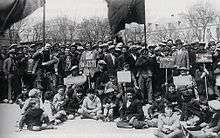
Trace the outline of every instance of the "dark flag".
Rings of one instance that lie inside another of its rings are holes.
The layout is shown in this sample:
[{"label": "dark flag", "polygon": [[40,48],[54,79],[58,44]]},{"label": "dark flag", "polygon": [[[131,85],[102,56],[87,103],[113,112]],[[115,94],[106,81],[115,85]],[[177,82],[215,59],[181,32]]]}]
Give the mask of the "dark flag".
[{"label": "dark flag", "polygon": [[41,7],[45,4],[45,0],[1,0],[0,3],[0,33],[5,31],[6,29],[10,28],[10,26],[19,21],[23,19],[32,13],[37,9]]},{"label": "dark flag", "polygon": [[109,22],[113,35],[114,35],[120,31],[121,30],[125,29],[125,24],[128,23],[128,24],[134,22],[138,23],[139,24],[145,24],[145,0],[106,0],[108,4],[108,14]]}]

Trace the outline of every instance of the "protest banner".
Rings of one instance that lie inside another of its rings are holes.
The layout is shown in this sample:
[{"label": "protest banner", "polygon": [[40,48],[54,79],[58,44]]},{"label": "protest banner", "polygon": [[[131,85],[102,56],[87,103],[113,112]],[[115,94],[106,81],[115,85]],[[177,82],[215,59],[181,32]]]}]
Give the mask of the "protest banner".
[{"label": "protest banner", "polygon": [[213,101],[208,101],[209,107],[217,111],[220,111],[220,101],[216,100],[211,100]]},{"label": "protest banner", "polygon": [[192,76],[190,75],[186,75],[188,76],[174,76],[173,79],[174,84],[176,87],[181,86],[193,85],[192,84]]},{"label": "protest banner", "polygon": [[121,83],[130,83],[131,81],[131,72],[129,71],[118,71],[117,74],[118,82]]},{"label": "protest banner", "polygon": [[160,68],[174,68],[174,58],[172,57],[164,57],[160,59]]},{"label": "protest banner", "polygon": [[90,59],[89,60],[85,60],[80,62],[79,66],[81,67],[79,68],[96,68],[97,64],[96,66],[96,60]]},{"label": "protest banner", "polygon": [[196,62],[199,63],[212,63],[213,62],[212,57],[212,55],[208,53],[198,53],[200,54],[196,54]]}]

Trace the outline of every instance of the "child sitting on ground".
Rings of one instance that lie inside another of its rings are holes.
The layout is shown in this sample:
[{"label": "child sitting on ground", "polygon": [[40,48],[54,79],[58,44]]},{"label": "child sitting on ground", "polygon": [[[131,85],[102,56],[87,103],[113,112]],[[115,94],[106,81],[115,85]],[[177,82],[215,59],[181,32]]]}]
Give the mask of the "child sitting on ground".
[{"label": "child sitting on ground", "polygon": [[54,96],[53,92],[49,91],[45,93],[44,98],[45,99],[44,104],[44,113],[47,117],[48,116],[50,124],[56,124],[54,125],[61,123],[62,121],[61,122],[63,115],[65,118],[65,111],[63,114],[63,111],[56,112],[54,105],[52,104],[53,96]]},{"label": "child sitting on ground", "polygon": [[164,113],[161,113],[158,117],[158,130],[155,135],[159,137],[182,137],[183,135],[182,136],[182,131],[180,129],[180,117],[177,112],[176,114],[174,111],[173,105],[169,103],[167,103],[165,104]]},{"label": "child sitting on ground", "polygon": [[19,106],[21,110],[23,107],[25,102],[29,97],[28,96],[28,92],[26,88],[23,88],[22,91],[22,93],[18,95],[16,102]]},{"label": "child sitting on ground", "polygon": [[64,110],[65,110],[68,116],[67,118],[70,120],[74,119],[78,114],[78,111],[81,106],[83,102],[83,89],[80,87],[75,87],[74,89],[70,88],[68,89],[67,93],[68,99],[67,97],[66,104],[64,106]]},{"label": "child sitting on ground", "polygon": [[50,129],[54,128],[48,125],[49,121],[48,117],[43,114],[44,110],[40,108],[40,99],[38,97],[38,90],[36,89],[32,89],[29,93],[29,97],[31,97],[27,100],[26,101],[24,108],[23,106],[23,111],[25,111],[21,114],[23,115],[19,122],[19,131],[21,131],[26,123],[27,126],[27,129],[33,131],[39,131],[43,129]]},{"label": "child sitting on ground", "polygon": [[78,113],[82,115],[82,119],[85,118],[93,119],[97,120],[101,118],[102,117],[101,102],[99,97],[98,99],[97,92],[93,89],[89,89],[87,92],[87,96],[85,97],[83,101],[82,108],[78,110]]},{"label": "child sitting on ground", "polygon": [[61,113],[62,115],[59,120],[55,120],[58,122],[55,124],[58,124],[65,121],[67,119],[66,116],[66,112],[65,112],[63,107],[65,104],[65,86],[63,85],[59,85],[58,88],[58,93],[54,96],[53,100],[53,104],[55,108],[55,111]]},{"label": "child sitting on ground", "polygon": [[116,96],[114,94],[114,89],[110,90],[109,88],[107,92],[106,90],[107,93],[105,93],[105,98],[103,100],[103,104],[104,112],[103,116],[104,114],[105,120],[103,121],[109,122],[113,121],[113,115],[114,107],[116,107],[115,100],[116,102]]}]

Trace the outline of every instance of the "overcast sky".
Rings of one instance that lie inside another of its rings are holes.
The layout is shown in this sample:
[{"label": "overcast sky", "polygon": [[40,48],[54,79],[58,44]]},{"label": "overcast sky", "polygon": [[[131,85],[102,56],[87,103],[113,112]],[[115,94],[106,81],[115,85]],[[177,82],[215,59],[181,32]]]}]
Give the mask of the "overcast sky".
[{"label": "overcast sky", "polygon": [[[83,18],[87,18],[95,16],[102,17],[106,17],[107,19],[107,5],[105,1],[106,0],[45,0],[47,1],[46,8],[47,6],[46,12],[47,10],[47,19],[53,18],[61,15],[65,15],[69,17],[70,18],[75,19],[79,21]],[[186,11],[187,7],[189,7],[193,4],[200,1],[204,2],[207,1],[213,5],[213,7],[220,11],[220,0],[145,0],[146,9],[147,17],[148,22],[156,22],[161,19],[166,18],[170,18],[171,14],[177,15],[178,14],[182,12]],[[42,16],[42,8],[38,10],[29,18],[35,18],[35,19],[39,18],[39,20]]]}]

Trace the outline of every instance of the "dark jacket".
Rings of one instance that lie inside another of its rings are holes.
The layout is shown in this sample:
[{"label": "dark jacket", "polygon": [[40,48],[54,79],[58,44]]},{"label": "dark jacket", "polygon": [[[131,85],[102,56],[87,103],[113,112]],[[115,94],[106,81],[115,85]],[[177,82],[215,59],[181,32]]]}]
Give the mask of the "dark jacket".
[{"label": "dark jacket", "polygon": [[137,120],[142,121],[144,120],[144,113],[142,108],[142,104],[140,100],[136,99],[134,99],[131,103],[129,107],[126,107],[126,103],[125,102],[122,106],[122,109],[120,110],[121,118],[124,120],[128,119],[129,121],[132,117],[136,117]]}]

